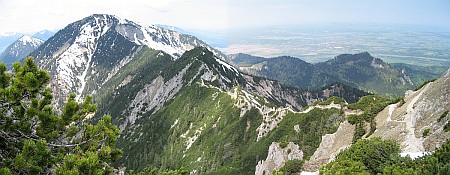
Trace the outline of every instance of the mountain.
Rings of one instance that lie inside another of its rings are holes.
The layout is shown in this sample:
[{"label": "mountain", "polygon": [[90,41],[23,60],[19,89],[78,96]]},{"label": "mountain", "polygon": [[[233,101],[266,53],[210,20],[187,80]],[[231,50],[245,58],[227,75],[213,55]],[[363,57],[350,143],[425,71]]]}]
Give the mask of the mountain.
[{"label": "mountain", "polygon": [[57,96],[66,96],[71,92],[76,92],[78,95],[78,99],[86,94],[96,93],[101,85],[105,83],[120,70],[121,67],[129,62],[132,56],[139,53],[145,46],[157,50],[161,50],[173,57],[167,59],[177,59],[186,51],[198,46],[202,46],[207,47],[223,59],[226,57],[218,51],[210,47],[200,40],[192,36],[179,33],[154,26],[146,26],[124,19],[119,18],[115,16],[96,14],[70,24],[50,38],[35,51],[30,55],[35,57],[42,67],[50,71],[52,75],[54,88],[53,92],[57,92]]},{"label": "mountain", "polygon": [[417,86],[415,83],[420,84],[423,82],[412,82],[406,72],[396,68],[378,58],[373,57],[367,52],[363,52],[358,54],[342,54],[332,59],[325,62],[317,63],[316,66],[325,71],[336,76],[340,79],[344,81],[353,83],[359,86],[361,89],[382,94],[401,94],[409,89],[413,89]]},{"label": "mountain", "polygon": [[363,52],[358,54],[345,54],[339,55],[328,61],[311,64],[297,58],[286,56],[271,58],[264,58],[241,54],[231,56],[231,64],[238,66],[240,70],[256,75],[278,80],[284,84],[296,87],[314,89],[327,84],[338,82],[370,92],[377,93],[389,96],[402,96],[404,91],[412,89],[426,81],[437,77],[445,70],[443,67],[435,68],[429,68],[411,65],[397,64],[392,65],[372,56],[368,52]]},{"label": "mountain", "polygon": [[[99,103],[99,109],[95,117],[106,113],[121,114],[114,119],[123,131],[118,144],[124,151],[124,156],[117,164],[128,169],[138,170],[150,165],[157,167],[161,170],[185,168],[193,174],[267,174],[300,160],[306,162],[301,166],[303,170],[317,171],[319,166],[325,164],[342,150],[349,146],[356,140],[380,135],[389,136],[399,136],[415,127],[407,124],[403,130],[387,130],[392,125],[379,122],[381,117],[386,117],[385,113],[392,105],[399,106],[405,105],[413,106],[417,103],[410,100],[414,96],[406,96],[404,102],[400,99],[391,99],[375,95],[365,96],[355,103],[334,97],[328,99],[321,96],[332,90],[325,89],[318,93],[283,87],[276,81],[244,74],[218,58],[207,49],[199,47],[186,52],[176,60],[163,52],[144,48],[143,53],[138,54],[113,77],[98,94],[96,99]],[[439,124],[432,123],[435,146],[445,140],[443,128],[447,121],[447,116],[441,117],[447,108],[448,91],[446,86],[449,73],[432,83],[439,83],[430,94],[428,103],[439,103],[430,110],[439,111],[434,114],[420,116],[425,120],[442,117]],[[301,99],[307,97],[311,100],[300,111],[292,108],[294,101],[288,99]],[[349,90],[340,90],[335,85],[332,89],[342,93]],[[416,144],[408,142],[402,148],[414,146]],[[417,110],[428,110],[426,107]],[[420,94],[419,91],[412,94]],[[404,153],[409,150],[403,149]]]},{"label": "mountain", "polygon": [[16,41],[22,36],[25,34],[19,33],[6,33],[4,34],[0,34],[0,52],[2,52],[12,43]]},{"label": "mountain", "polygon": [[5,63],[10,66],[15,62],[22,60],[24,58],[32,52],[42,44],[44,42],[41,40],[30,36],[24,35],[16,41],[9,45],[6,49],[0,56],[0,61]]},{"label": "mountain", "polygon": [[179,33],[186,34],[190,34],[190,33],[178,27],[174,26],[167,25],[161,24],[157,24],[155,25],[161,28],[163,28],[169,30],[175,31]]},{"label": "mountain", "polygon": [[[448,110],[448,73],[416,92],[410,92],[403,98],[393,99],[377,95],[370,95],[365,92],[346,85],[349,82],[337,83],[311,90],[300,89],[284,85],[278,81],[245,73],[228,63],[224,55],[193,36],[154,26],[147,26],[114,16],[96,14],[70,24],[50,38],[32,53],[39,65],[50,72],[52,93],[60,101],[55,101],[55,105],[61,104],[72,91],[79,101],[87,95],[93,95],[93,100],[97,105],[97,111],[92,117],[93,123],[106,114],[111,115],[122,132],[116,145],[123,150],[123,157],[113,165],[123,171],[140,170],[149,166],[155,167],[160,171],[184,168],[192,174],[269,174],[274,171],[286,169],[317,171],[319,166],[325,164],[339,152],[360,139],[381,135],[388,137],[397,135],[403,146],[405,154],[416,142],[401,142],[408,139],[416,141],[411,131],[418,133],[429,129],[429,140],[423,142],[424,148],[411,151],[428,151],[437,146],[447,137],[443,128],[450,128],[445,110]],[[299,70],[297,78],[314,74],[319,77],[324,76],[340,65],[357,66],[355,72],[371,75],[364,70],[371,66],[375,72],[382,67],[392,69],[389,65],[363,54],[356,61],[346,56],[337,58],[321,67],[290,57],[281,57],[273,59],[265,59],[256,63],[271,69]],[[350,76],[345,72],[332,76],[343,80]],[[390,120],[384,119],[394,103],[397,109],[393,110]],[[399,129],[389,130],[391,124],[397,124]],[[342,67],[350,72],[350,68]]]},{"label": "mountain", "polygon": [[[421,66],[408,64],[400,63],[391,63],[390,65],[402,71],[407,73],[412,82],[425,82],[431,79],[439,77],[440,75],[448,69],[448,66]],[[416,85],[420,83],[415,83]]]},{"label": "mountain", "polygon": [[321,135],[334,132],[338,123],[344,119],[339,109],[335,108],[314,109],[308,108],[312,113],[303,112],[308,105],[317,104],[333,96],[339,96],[350,102],[355,102],[368,93],[340,84],[334,84],[315,90],[309,91],[285,86],[276,81],[246,74],[226,62],[224,55],[193,36],[182,34],[155,26],[146,26],[110,15],[93,15],[68,25],[50,38],[31,54],[41,66],[50,72],[52,93],[60,100],[55,105],[62,103],[71,91],[76,94],[78,100],[87,95],[93,95],[98,110],[93,117],[94,121],[106,114],[113,116],[113,121],[122,131],[118,145],[124,151],[124,155],[117,165],[132,170],[140,170],[149,165],[165,169],[177,169],[182,166],[195,174],[204,173],[236,173],[253,174],[259,161],[267,156],[267,149],[273,141],[285,140],[286,134],[295,135],[299,132],[304,133],[295,138],[297,145],[302,142],[302,150],[306,156],[311,155],[320,142]]},{"label": "mountain", "polygon": [[[423,85],[422,87],[415,91],[410,90],[406,92],[404,97],[398,101],[386,101],[382,98],[373,96],[363,97],[357,104],[350,104],[343,109],[349,114],[346,121],[341,123],[335,133],[324,135],[320,145],[311,158],[304,163],[303,170],[310,171],[317,171],[319,166],[327,163],[334,159],[339,152],[349,147],[355,140],[355,135],[359,138],[368,138],[379,137],[386,140],[394,140],[400,145],[402,157],[408,155],[412,158],[417,158],[426,154],[434,151],[439,148],[449,139],[450,124],[448,112],[450,109],[450,68],[441,77],[434,81]],[[372,108],[378,105],[376,114],[367,113],[368,107]],[[353,114],[349,110],[353,108],[359,108],[359,112]],[[360,126],[365,125],[365,127]]]},{"label": "mountain", "polygon": [[27,36],[31,36],[34,38],[36,38],[44,41],[51,37],[51,36],[55,33],[49,30],[44,30],[39,32],[32,34],[34,33],[8,33],[0,34],[0,52],[2,52],[10,45],[14,42],[21,38],[21,37],[25,35]]},{"label": "mountain", "polygon": [[259,75],[270,78],[275,79],[289,86],[304,88],[315,89],[330,84],[338,82],[344,83],[351,84],[346,81],[339,81],[339,79],[333,75],[327,72],[322,70],[314,65],[306,62],[300,59],[288,56],[282,56],[266,59],[262,62],[253,65],[249,67],[240,67],[240,69],[253,74]]},{"label": "mountain", "polygon": [[[341,120],[339,110],[331,109],[326,112],[318,111],[314,114],[305,114],[297,111],[302,110],[309,104],[327,99],[333,95],[340,96],[347,96],[349,100],[357,101],[360,97],[366,93],[338,84],[314,92],[284,87],[275,81],[247,75],[221,60],[206,48],[196,48],[187,52],[177,59],[172,61],[165,61],[169,55],[157,57],[161,52],[147,50],[142,55],[138,55],[129,63],[122,68],[123,72],[112,78],[104,86],[97,96],[99,102],[98,111],[96,117],[106,113],[121,114],[114,119],[123,131],[118,144],[124,151],[125,155],[119,164],[130,169],[141,169],[149,164],[164,169],[177,169],[182,166],[194,173],[234,173],[253,174],[258,161],[254,158],[261,158],[266,156],[266,150],[272,142],[289,133],[294,134],[295,130],[285,128],[293,128],[292,123],[282,124],[285,117],[297,120],[304,120],[299,116],[308,115],[309,119],[302,124],[301,129],[314,125],[317,131],[320,127],[327,128],[313,133],[304,134],[316,141],[306,144],[312,147],[318,145],[321,134],[333,132],[336,127],[335,122]],[[305,154],[311,154],[313,149],[305,149]]]},{"label": "mountain", "polygon": [[372,137],[380,137],[384,139],[389,139],[398,141],[401,145],[403,154],[409,154],[412,156],[419,156],[426,152],[430,152],[434,151],[442,145],[450,136],[447,129],[450,129],[450,124],[448,112],[450,109],[450,68],[441,77],[436,80],[426,84],[415,91],[407,91],[402,102],[390,105],[377,115],[375,119],[377,123],[377,130],[373,133]]},{"label": "mountain", "polygon": [[230,63],[234,65],[241,66],[250,66],[264,61],[268,59],[266,59],[262,57],[253,56],[248,54],[238,53],[239,54],[234,54],[228,55],[229,60],[230,58]]}]

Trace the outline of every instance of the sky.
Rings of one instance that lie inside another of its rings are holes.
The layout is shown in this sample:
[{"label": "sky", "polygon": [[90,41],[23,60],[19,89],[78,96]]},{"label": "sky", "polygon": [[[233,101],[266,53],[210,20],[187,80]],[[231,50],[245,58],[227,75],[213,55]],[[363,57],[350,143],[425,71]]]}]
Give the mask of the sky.
[{"label": "sky", "polygon": [[52,30],[60,29],[71,23],[93,14],[111,14],[137,22],[145,24],[163,24],[175,26],[185,29],[224,30],[242,27],[255,27],[281,25],[301,25],[313,23],[366,23],[436,25],[450,28],[450,1],[446,0],[75,0],[0,0],[0,33],[17,32],[33,32],[47,29]]}]

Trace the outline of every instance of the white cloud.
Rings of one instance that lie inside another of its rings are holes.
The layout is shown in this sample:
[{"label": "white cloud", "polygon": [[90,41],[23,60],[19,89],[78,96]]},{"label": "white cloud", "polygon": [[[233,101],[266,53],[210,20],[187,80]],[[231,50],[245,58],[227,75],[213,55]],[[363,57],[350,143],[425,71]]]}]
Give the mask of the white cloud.
[{"label": "white cloud", "polygon": [[127,19],[146,24],[165,24],[191,28],[223,28],[227,26],[226,21],[226,0],[220,0],[212,2],[205,0],[79,0],[75,1],[51,0],[0,0],[0,25],[1,23],[0,33],[11,32],[29,32],[47,29],[55,29],[62,28],[70,23],[81,19],[92,14],[113,14]]},{"label": "white cloud", "polygon": [[450,3],[446,0],[425,1],[415,0],[400,0],[396,1],[386,0],[369,1],[351,0],[342,0],[338,1],[330,0],[279,0],[275,1],[271,0],[0,0],[0,33],[9,32],[35,31],[45,29],[54,29],[61,28],[70,23],[95,13],[99,14],[113,14],[127,19],[146,24],[166,24],[183,28],[202,29],[224,29],[238,27],[268,26],[290,24],[304,24],[310,22],[323,22],[327,23],[340,22],[389,23],[436,24],[449,26],[450,12],[447,8]]}]

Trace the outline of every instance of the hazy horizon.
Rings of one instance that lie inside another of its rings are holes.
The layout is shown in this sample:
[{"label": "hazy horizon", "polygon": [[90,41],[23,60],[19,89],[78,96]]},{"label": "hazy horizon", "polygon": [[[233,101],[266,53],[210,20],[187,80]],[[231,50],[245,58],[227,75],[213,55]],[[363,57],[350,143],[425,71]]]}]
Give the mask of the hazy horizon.
[{"label": "hazy horizon", "polygon": [[445,30],[450,29],[450,1],[440,0],[425,1],[415,0],[409,0],[391,1],[387,0],[373,1],[347,0],[338,1],[320,0],[315,1],[295,0],[282,0],[278,1],[262,0],[248,0],[242,1],[220,0],[216,1],[196,0],[173,0],[161,1],[155,0],[143,1],[133,0],[129,1],[111,0],[87,1],[89,0],[71,1],[43,0],[39,1],[26,0],[22,1],[10,0],[0,0],[0,23],[3,23],[0,33],[23,32],[35,32],[43,30],[51,30],[60,29],[71,23],[93,14],[111,14],[148,25],[155,24],[161,24],[173,26],[188,30],[228,31],[234,29],[289,25],[287,26],[322,24],[357,24],[364,25],[368,24],[389,25],[396,25],[436,26]]}]

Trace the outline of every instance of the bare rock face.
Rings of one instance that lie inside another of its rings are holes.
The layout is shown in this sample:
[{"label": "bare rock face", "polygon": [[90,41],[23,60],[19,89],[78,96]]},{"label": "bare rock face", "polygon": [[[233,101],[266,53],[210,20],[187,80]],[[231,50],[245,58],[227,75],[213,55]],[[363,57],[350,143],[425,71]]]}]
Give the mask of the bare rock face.
[{"label": "bare rock face", "polygon": [[308,161],[303,165],[303,170],[308,171],[318,171],[321,165],[328,163],[334,160],[337,154],[341,151],[349,147],[352,143],[352,139],[355,127],[346,121],[343,121],[340,125],[338,129],[335,133],[323,135],[321,144]]},{"label": "bare rock face", "polygon": [[[433,82],[426,85],[420,89],[414,92],[408,91],[405,95],[405,104],[394,104],[390,105],[377,115],[375,119],[377,123],[377,129],[371,137],[380,137],[384,139],[388,139],[395,140],[401,144],[402,154],[404,155],[408,154],[413,158],[421,155],[425,152],[433,151],[442,145],[446,140],[450,138],[450,134],[443,131],[443,126],[447,123],[449,119],[448,115],[441,117],[444,112],[450,110],[450,69],[440,78]],[[424,134],[424,130],[429,130],[429,134]]]},{"label": "bare rock face", "polygon": [[[445,111],[450,111],[450,68],[443,76],[435,81],[424,86],[420,89],[416,91],[409,91],[405,92],[404,103],[392,104],[388,106],[376,116],[375,120],[377,124],[376,131],[369,137],[380,137],[383,139],[396,140],[401,146],[403,156],[408,155],[413,158],[421,156],[427,152],[431,152],[438,148],[448,139],[450,139],[450,133],[443,130],[444,125],[450,120],[450,114],[443,115]],[[354,130],[354,126],[345,121],[341,123],[338,129],[335,133],[322,136],[322,142],[318,148],[311,157],[303,166],[303,171],[318,171],[319,167],[334,160],[334,159],[339,152],[351,146]],[[361,111],[345,111],[346,115],[355,114],[361,114]],[[428,134],[424,136],[424,130],[429,130]]]},{"label": "bare rock face", "polygon": [[303,153],[300,149],[299,151],[299,146],[293,143],[294,142],[289,142],[285,148],[280,148],[280,143],[274,142],[270,145],[268,152],[268,155],[266,159],[267,160],[264,160],[260,161],[256,167],[255,175],[270,174],[275,170],[278,170],[284,166],[285,162],[296,159],[302,160],[303,158]]}]

